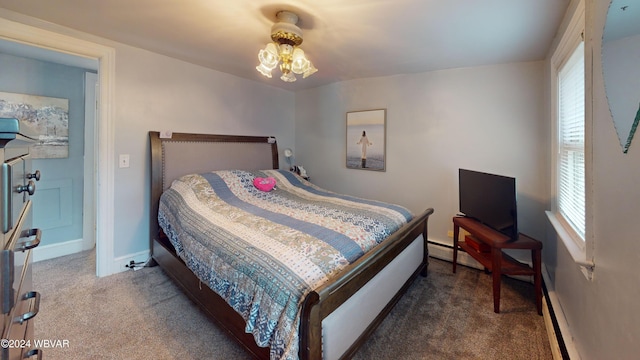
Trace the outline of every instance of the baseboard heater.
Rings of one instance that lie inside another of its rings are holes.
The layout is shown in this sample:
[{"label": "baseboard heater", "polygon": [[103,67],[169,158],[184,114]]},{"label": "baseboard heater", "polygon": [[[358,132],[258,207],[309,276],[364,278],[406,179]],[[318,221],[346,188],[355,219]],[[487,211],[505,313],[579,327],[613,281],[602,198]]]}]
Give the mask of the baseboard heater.
[{"label": "baseboard heater", "polygon": [[[552,305],[550,301],[545,301],[547,305],[547,309],[552,323],[556,341],[559,349],[563,360],[569,360],[570,358],[566,345],[562,336],[561,330],[555,313]],[[543,294],[545,299],[549,299],[549,295],[543,278],[542,284]]]},{"label": "baseboard heater", "polygon": [[445,244],[438,242],[432,241],[428,241],[428,244],[431,245],[447,248],[453,250],[453,246],[451,245]]}]

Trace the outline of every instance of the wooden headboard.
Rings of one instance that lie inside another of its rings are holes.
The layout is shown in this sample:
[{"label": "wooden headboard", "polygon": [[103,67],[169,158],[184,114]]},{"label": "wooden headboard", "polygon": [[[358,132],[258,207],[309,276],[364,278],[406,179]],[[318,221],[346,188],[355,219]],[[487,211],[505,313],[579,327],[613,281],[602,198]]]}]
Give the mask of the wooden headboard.
[{"label": "wooden headboard", "polygon": [[279,169],[279,164],[276,137],[266,136],[249,136],[173,133],[170,138],[161,138],[159,132],[151,131],[149,133],[151,156],[151,184],[150,229],[151,247],[159,229],[157,217],[160,197],[163,191],[170,187],[172,181],[186,174],[201,173],[217,170],[229,170],[233,169],[246,170]]}]

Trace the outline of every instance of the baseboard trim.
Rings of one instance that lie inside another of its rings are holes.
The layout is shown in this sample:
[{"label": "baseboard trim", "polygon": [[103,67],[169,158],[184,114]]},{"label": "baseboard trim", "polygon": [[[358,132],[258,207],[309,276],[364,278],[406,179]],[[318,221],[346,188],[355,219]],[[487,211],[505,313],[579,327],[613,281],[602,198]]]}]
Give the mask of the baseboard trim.
[{"label": "baseboard trim", "polygon": [[55,258],[76,253],[87,250],[93,248],[93,244],[85,244],[84,239],[76,239],[63,242],[40,246],[36,247],[33,251],[33,262],[36,262]]},{"label": "baseboard trim", "polygon": [[[92,249],[95,245],[91,244],[87,244],[81,239],[77,239],[58,243],[36,247],[33,251],[33,261],[35,262],[47,260],[80,252]],[[109,270],[109,274],[113,274],[130,270],[126,265],[133,261],[137,263],[146,262],[150,259],[150,250],[145,250],[135,253],[129,254],[113,259]]]}]

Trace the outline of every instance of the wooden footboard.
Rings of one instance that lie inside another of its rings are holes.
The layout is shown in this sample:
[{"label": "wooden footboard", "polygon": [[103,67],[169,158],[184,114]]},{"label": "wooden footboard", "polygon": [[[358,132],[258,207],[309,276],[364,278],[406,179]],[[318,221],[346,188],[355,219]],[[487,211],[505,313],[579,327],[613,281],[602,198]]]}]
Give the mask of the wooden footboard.
[{"label": "wooden footboard", "polygon": [[383,242],[345,269],[336,280],[309,294],[304,300],[300,331],[300,359],[322,359],[322,320],[335,310],[352,296],[402,252],[412,241],[422,234],[424,243],[424,253],[422,262],[409,279],[358,339],[342,357],[350,358],[368,337],[378,326],[405,292],[418,274],[427,275],[428,259],[427,235],[428,225],[428,218],[435,211],[430,207]]}]

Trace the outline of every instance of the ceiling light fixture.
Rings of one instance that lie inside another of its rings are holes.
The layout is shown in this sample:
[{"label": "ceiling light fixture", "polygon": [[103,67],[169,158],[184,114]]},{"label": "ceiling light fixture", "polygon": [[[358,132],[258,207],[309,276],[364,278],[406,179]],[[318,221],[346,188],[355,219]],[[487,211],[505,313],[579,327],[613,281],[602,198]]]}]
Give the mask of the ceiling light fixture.
[{"label": "ceiling light fixture", "polygon": [[286,11],[280,11],[276,14],[277,22],[271,27],[271,38],[273,42],[269,43],[265,48],[259,51],[258,58],[260,63],[256,68],[261,74],[269,78],[272,77],[271,71],[280,63],[280,69],[282,73],[281,80],[288,82],[293,82],[297,80],[294,74],[301,74],[306,78],[318,71],[309,60],[305,57],[304,51],[298,47],[303,41],[301,29],[296,25],[298,21],[298,16],[292,12]]}]

